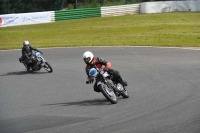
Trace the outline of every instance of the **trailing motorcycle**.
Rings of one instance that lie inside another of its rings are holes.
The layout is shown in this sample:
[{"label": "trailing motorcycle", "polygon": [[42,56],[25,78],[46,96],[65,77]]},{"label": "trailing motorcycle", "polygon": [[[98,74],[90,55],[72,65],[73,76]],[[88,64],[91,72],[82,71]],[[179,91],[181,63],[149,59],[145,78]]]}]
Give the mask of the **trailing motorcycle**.
[{"label": "trailing motorcycle", "polygon": [[23,58],[19,58],[20,63],[24,63],[22,64],[26,67],[27,71],[36,71],[40,71],[41,68],[43,68],[48,72],[50,73],[54,71],[53,70],[51,66],[42,56],[40,52],[38,52],[34,51],[29,61],[30,67],[30,69],[28,70],[27,65],[24,60],[21,59]]},{"label": "trailing motorcycle", "polygon": [[[122,96],[123,98],[127,98],[129,97],[128,92],[124,86],[120,83],[118,83],[114,76],[109,74],[108,73],[108,72],[101,70],[99,70],[95,68],[91,68],[89,71],[89,76],[95,78],[95,82],[97,83],[97,86],[102,93],[106,98],[108,100],[113,104],[116,104],[118,101],[117,97]],[[89,82],[87,81],[86,83],[88,84]]]}]

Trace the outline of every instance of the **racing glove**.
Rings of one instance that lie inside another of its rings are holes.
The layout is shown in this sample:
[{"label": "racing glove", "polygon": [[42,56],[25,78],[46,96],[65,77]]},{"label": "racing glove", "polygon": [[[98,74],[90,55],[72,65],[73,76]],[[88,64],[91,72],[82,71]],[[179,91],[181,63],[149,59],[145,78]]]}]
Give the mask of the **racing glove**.
[{"label": "racing glove", "polygon": [[94,78],[93,77],[89,77],[88,80],[87,82],[86,80],[86,84],[90,84],[88,83],[92,84],[94,82]]},{"label": "racing glove", "polygon": [[93,83],[94,82],[94,78],[92,76],[90,79],[90,83]]}]

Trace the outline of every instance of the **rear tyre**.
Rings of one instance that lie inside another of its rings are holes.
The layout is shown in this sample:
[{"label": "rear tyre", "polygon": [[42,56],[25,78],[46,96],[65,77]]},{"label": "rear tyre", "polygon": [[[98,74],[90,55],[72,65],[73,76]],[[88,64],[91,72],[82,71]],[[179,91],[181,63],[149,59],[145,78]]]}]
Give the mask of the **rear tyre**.
[{"label": "rear tyre", "polygon": [[129,98],[129,96],[128,92],[125,88],[124,86],[124,90],[121,94],[122,97],[125,98]]},{"label": "rear tyre", "polygon": [[116,104],[118,101],[117,102],[117,97],[113,90],[109,88],[106,84],[101,84],[100,83],[99,88],[104,96],[105,96],[107,100],[111,102],[112,104]]}]

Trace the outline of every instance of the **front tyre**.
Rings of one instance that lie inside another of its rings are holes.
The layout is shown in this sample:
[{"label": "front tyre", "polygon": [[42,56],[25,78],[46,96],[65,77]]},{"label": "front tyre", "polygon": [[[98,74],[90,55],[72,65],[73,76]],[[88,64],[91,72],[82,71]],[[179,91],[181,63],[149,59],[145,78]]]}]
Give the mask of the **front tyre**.
[{"label": "front tyre", "polygon": [[49,63],[47,62],[45,62],[44,67],[44,69],[50,73],[54,72],[53,71],[53,70]]},{"label": "front tyre", "polygon": [[102,93],[106,98],[106,99],[112,103],[112,104],[116,104],[117,102],[117,97],[113,90],[109,88],[106,84],[101,84],[98,86]]}]

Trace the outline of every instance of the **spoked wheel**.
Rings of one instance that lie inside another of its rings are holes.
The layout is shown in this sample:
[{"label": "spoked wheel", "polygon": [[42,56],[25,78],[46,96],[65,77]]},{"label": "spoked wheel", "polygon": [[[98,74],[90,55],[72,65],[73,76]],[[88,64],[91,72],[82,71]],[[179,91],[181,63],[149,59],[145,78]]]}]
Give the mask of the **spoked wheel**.
[{"label": "spoked wheel", "polygon": [[45,62],[44,69],[50,73],[54,72],[53,71],[53,70],[49,63],[47,62]]},{"label": "spoked wheel", "polygon": [[106,84],[101,84],[99,87],[102,93],[106,98],[108,100],[113,104],[116,104],[117,102],[117,97],[113,90],[109,88]]}]

